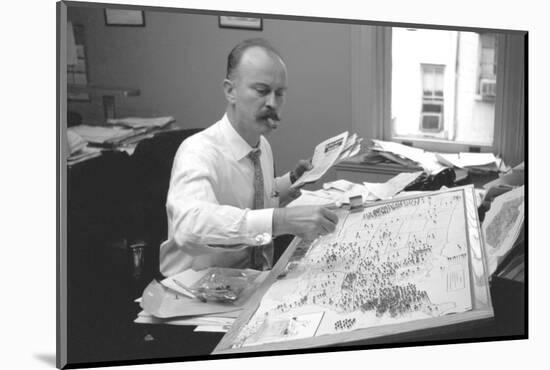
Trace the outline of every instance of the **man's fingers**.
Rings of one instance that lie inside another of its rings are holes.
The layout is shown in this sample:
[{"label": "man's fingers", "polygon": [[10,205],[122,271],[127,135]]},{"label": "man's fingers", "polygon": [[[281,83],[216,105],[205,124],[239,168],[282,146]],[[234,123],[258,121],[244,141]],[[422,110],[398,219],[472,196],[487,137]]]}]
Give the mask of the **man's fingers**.
[{"label": "man's fingers", "polygon": [[338,222],[338,217],[336,213],[325,207],[324,207],[322,208],[321,209],[322,215],[327,219],[331,221],[332,223],[337,224]]},{"label": "man's fingers", "polygon": [[311,159],[307,160],[302,160],[302,163],[304,167],[308,170],[309,170],[313,168],[311,161]]},{"label": "man's fingers", "polygon": [[321,234],[329,234],[335,231],[336,225],[330,222],[324,222],[322,223],[321,224]]},{"label": "man's fingers", "polygon": [[307,159],[309,160],[299,160],[298,162],[297,169],[302,172],[312,169],[313,167],[311,163],[311,159]]},{"label": "man's fingers", "polygon": [[320,223],[322,233],[325,234],[332,233],[336,228],[336,227],[338,220],[337,216],[332,212],[329,210],[325,210],[328,212],[324,212],[324,209],[321,209],[322,215],[323,216]]}]

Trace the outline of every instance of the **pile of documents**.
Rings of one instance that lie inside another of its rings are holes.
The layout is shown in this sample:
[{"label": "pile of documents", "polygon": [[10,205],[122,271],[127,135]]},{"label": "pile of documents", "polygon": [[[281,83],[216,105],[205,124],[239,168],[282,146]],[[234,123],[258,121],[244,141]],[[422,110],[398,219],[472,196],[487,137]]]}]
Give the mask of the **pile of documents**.
[{"label": "pile of documents", "polygon": [[144,139],[153,137],[158,131],[166,129],[167,126],[175,120],[172,116],[164,117],[146,118],[134,117],[111,119],[107,120],[107,124],[101,125],[89,125],[83,124],[71,127],[67,131],[68,140],[71,153],[69,160],[70,165],[101,155],[101,148],[105,149],[126,151],[130,156],[133,152],[137,144]]},{"label": "pile of documents", "polygon": [[501,158],[497,158],[493,153],[476,153],[462,152],[457,154],[435,153],[440,163],[453,167],[465,169],[472,171],[483,172],[500,172],[503,168],[503,162]]},{"label": "pile of documents", "polygon": [[152,129],[157,128],[162,128],[175,121],[173,116],[166,116],[164,117],[157,117],[149,118],[137,117],[115,118],[108,119],[107,123],[111,125],[117,125],[121,126],[135,129],[146,128]]},{"label": "pile of documents", "polygon": [[268,271],[262,272],[250,269],[214,268],[209,268],[201,271],[188,270],[165,279],[160,282],[154,281],[150,283],[144,291],[142,297],[137,300],[142,308],[134,322],[148,324],[157,324],[186,325],[197,326],[196,331],[213,331],[226,332],[242,311],[246,302],[267,276]]},{"label": "pile of documents", "polygon": [[158,117],[154,118],[131,118],[109,119],[106,125],[78,125],[69,129],[80,135],[86,142],[96,145],[110,147],[120,146],[132,144],[151,136],[159,130],[165,127],[170,123],[174,121],[173,117]]},{"label": "pile of documents", "polygon": [[445,153],[428,152],[421,149],[393,142],[378,140],[372,140],[373,144],[370,148],[370,152],[366,159],[368,162],[377,161],[376,157],[400,164],[408,168],[421,169],[430,175],[436,174],[446,168],[457,168],[475,172],[503,172],[508,170],[501,158],[497,158],[493,153],[455,153],[451,154]]},{"label": "pile of documents", "polygon": [[362,139],[358,137],[355,133],[350,136],[347,131],[328,139],[322,142],[316,146],[311,162],[313,167],[312,169],[303,173],[292,186],[295,188],[300,187],[308,183],[314,182],[321,178],[333,165],[356,155],[360,152]]},{"label": "pile of documents", "polygon": [[93,145],[104,146],[114,146],[120,144],[126,139],[144,131],[143,129],[137,130],[115,126],[99,126],[83,124],[69,128],[68,131],[76,133],[85,141]]},{"label": "pile of documents", "polygon": [[364,182],[361,184],[355,183],[345,180],[339,180],[325,183],[322,189],[312,191],[301,189],[301,196],[287,205],[289,207],[304,205],[327,205],[339,207],[341,206],[345,207],[350,205],[350,199],[360,196],[364,204],[381,200],[388,200],[403,195],[411,195],[411,192],[402,192],[406,187],[417,179],[422,173],[422,171],[411,173],[400,173],[384,183],[370,183]]},{"label": "pile of documents", "polygon": [[87,146],[87,142],[77,133],[71,129],[68,129],[67,134],[68,146],[69,152],[69,156],[67,159],[69,167],[75,164],[101,155],[101,152],[99,148],[91,148]]}]

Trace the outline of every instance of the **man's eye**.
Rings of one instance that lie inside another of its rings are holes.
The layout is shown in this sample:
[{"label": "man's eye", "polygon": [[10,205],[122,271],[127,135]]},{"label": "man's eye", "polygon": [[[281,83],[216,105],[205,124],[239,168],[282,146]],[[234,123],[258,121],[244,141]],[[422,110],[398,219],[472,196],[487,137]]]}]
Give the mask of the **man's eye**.
[{"label": "man's eye", "polygon": [[259,93],[261,95],[267,95],[269,91],[267,89],[261,88],[256,88],[257,93]]}]

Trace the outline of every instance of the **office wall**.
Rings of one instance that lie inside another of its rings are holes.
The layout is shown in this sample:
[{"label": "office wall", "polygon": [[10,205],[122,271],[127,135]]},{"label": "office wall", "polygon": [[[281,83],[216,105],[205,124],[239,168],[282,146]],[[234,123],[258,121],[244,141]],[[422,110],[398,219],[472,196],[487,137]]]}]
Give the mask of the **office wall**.
[{"label": "office wall", "polygon": [[[248,37],[266,37],[279,49],[285,58],[289,74],[289,91],[282,124],[269,138],[273,147],[278,173],[291,168],[297,159],[310,156],[316,144],[326,138],[351,128],[350,49],[350,25],[314,22],[263,19],[263,31],[255,31],[219,28],[217,16],[177,13],[145,12],[145,27],[114,27],[105,25],[103,9],[68,7],[69,21],[84,26],[87,52],[89,84],[140,88],[141,96],[117,99],[117,116],[134,116],[173,115],[182,128],[206,127],[222,116],[225,106],[221,83],[225,74],[225,62],[227,54],[236,43]],[[71,103],[68,107],[82,113],[85,122],[102,121],[101,98],[94,98],[91,103]]]}]

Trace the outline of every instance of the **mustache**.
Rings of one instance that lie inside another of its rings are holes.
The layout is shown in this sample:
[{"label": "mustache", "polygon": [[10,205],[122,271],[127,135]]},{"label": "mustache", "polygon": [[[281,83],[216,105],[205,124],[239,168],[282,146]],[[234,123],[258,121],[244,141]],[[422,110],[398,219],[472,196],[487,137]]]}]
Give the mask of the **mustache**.
[{"label": "mustache", "polygon": [[280,117],[279,115],[276,111],[272,110],[268,110],[268,111],[261,113],[259,116],[260,119],[271,119],[275,121],[280,121]]}]

